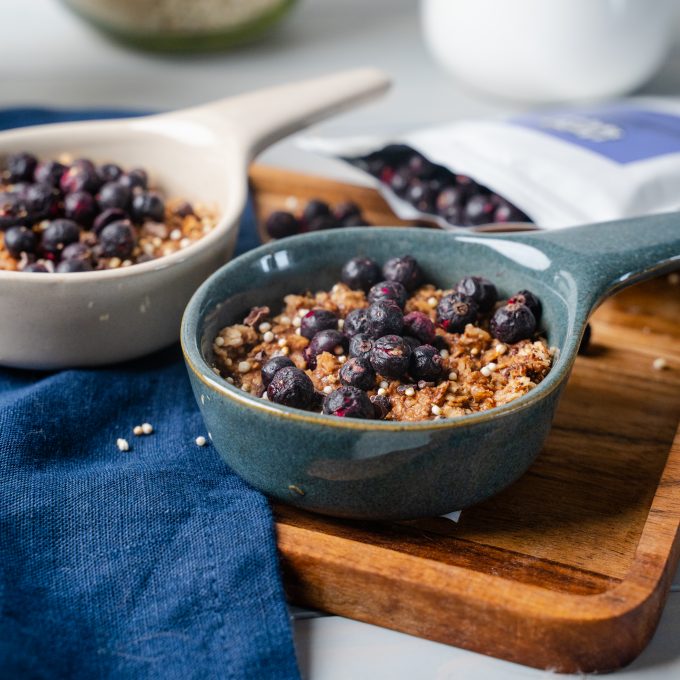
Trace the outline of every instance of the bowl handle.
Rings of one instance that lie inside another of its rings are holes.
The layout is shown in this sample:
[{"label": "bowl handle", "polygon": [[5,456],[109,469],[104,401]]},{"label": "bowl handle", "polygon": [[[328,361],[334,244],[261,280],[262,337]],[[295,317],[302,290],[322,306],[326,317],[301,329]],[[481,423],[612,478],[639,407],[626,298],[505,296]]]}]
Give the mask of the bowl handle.
[{"label": "bowl handle", "polygon": [[390,87],[390,79],[383,71],[373,68],[362,68],[341,72],[321,77],[259,90],[210,103],[193,110],[213,114],[207,117],[210,126],[218,132],[223,128],[225,133],[236,136],[249,160],[275,141],[325,118],[385,92]]},{"label": "bowl handle", "polygon": [[537,245],[550,243],[556,261],[572,265],[570,269],[575,272],[586,285],[592,306],[621,289],[638,282],[680,268],[680,211],[646,216],[544,232],[535,232],[511,237],[514,239]]}]

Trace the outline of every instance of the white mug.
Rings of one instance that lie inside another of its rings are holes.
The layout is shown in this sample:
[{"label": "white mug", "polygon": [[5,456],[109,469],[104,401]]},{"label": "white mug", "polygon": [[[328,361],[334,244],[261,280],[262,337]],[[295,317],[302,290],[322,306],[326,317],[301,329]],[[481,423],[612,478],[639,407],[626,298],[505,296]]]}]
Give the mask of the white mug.
[{"label": "white mug", "polygon": [[672,44],[676,22],[676,0],[422,0],[422,21],[425,38],[434,56],[458,79],[477,90],[508,99],[537,102],[549,102],[599,98],[624,94],[643,84],[662,64]]}]

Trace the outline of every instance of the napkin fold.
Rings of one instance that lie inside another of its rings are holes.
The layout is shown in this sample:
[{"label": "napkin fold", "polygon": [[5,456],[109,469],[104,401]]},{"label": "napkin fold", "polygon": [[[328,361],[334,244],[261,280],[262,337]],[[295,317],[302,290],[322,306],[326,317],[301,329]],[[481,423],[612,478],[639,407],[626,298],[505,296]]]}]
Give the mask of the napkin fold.
[{"label": "napkin fold", "polygon": [[[174,347],[149,357],[114,367],[48,373],[0,369],[0,678],[119,678],[181,680],[196,678],[298,678],[290,623],[279,573],[272,516],[266,499],[235,475],[210,445],[199,447],[194,439],[206,433],[192,394],[178,347]],[[54,112],[44,109],[0,111],[0,127],[128,114],[124,112]],[[246,213],[238,246],[243,250],[257,244],[252,211]],[[135,437],[132,427],[149,422],[154,433]],[[129,441],[129,452],[118,450],[117,438]]]}]

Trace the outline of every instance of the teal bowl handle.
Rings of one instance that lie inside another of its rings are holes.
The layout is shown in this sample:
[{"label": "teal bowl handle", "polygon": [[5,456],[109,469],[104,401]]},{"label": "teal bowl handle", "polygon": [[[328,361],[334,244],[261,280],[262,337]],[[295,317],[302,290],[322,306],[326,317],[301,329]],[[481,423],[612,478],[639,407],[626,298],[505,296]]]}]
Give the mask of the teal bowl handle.
[{"label": "teal bowl handle", "polygon": [[569,270],[575,273],[588,292],[590,306],[594,307],[603,299],[621,289],[645,279],[680,268],[680,212],[675,212],[582,226],[553,231],[519,235],[512,239],[539,246],[546,254],[554,256],[555,263],[565,264]]}]

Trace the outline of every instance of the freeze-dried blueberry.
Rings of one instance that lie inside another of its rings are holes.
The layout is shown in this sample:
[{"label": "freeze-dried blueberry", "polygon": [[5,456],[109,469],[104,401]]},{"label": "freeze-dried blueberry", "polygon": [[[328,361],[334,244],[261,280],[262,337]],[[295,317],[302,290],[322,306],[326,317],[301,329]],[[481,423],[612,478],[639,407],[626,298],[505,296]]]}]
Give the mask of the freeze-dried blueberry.
[{"label": "freeze-dried blueberry", "polygon": [[77,159],[62,175],[60,181],[60,188],[64,194],[80,191],[85,191],[94,195],[101,185],[101,181],[92,162],[86,159]]},{"label": "freeze-dried blueberry", "polygon": [[537,325],[540,321],[542,316],[542,304],[539,298],[529,290],[521,290],[511,297],[508,301],[508,303],[519,302],[517,303],[525,304],[532,312],[536,320]]},{"label": "freeze-dried blueberry", "polygon": [[366,333],[368,328],[367,315],[367,310],[364,308],[359,308],[350,312],[344,319],[343,332],[350,338],[358,334]]},{"label": "freeze-dried blueberry", "polygon": [[343,384],[353,386],[363,390],[371,390],[375,385],[376,375],[374,370],[371,365],[369,360],[357,357],[352,357],[345,362],[341,367],[339,373],[340,380]]},{"label": "freeze-dried blueberry", "polygon": [[366,257],[355,257],[348,261],[344,264],[341,273],[341,281],[354,290],[362,290],[366,292],[374,285],[380,281],[382,276],[380,267],[376,261]]},{"label": "freeze-dried blueberry", "polygon": [[55,271],[58,273],[88,272],[93,270],[93,267],[89,260],[73,259],[68,260],[63,260],[57,264]]},{"label": "freeze-dried blueberry", "polygon": [[420,284],[423,277],[421,269],[415,258],[409,255],[389,259],[384,265],[382,270],[385,280],[401,283],[407,291],[414,291]]},{"label": "freeze-dried blueberry", "polygon": [[425,344],[432,342],[435,335],[435,325],[428,315],[419,311],[414,311],[404,316],[404,333],[415,337]]},{"label": "freeze-dried blueberry", "polygon": [[378,283],[371,287],[368,293],[368,302],[373,303],[385,300],[390,300],[396,303],[402,310],[407,300],[408,294],[404,286],[399,281],[388,281],[386,280]]},{"label": "freeze-dried blueberry", "polygon": [[4,243],[5,247],[11,256],[17,258],[21,256],[21,253],[34,253],[38,242],[38,237],[31,229],[24,226],[15,226],[6,231],[4,237]]},{"label": "freeze-dried blueberry", "polygon": [[323,413],[341,417],[346,417],[366,419],[373,419],[375,416],[375,408],[366,393],[358,388],[350,386],[343,386],[333,391],[325,397],[323,404]]},{"label": "freeze-dried blueberry", "polygon": [[536,329],[536,320],[534,315],[528,306],[517,301],[515,302],[510,302],[504,306],[497,309],[490,321],[489,327],[493,336],[506,343],[512,344],[521,340],[530,338],[534,333]]},{"label": "freeze-dried blueberry", "polygon": [[308,409],[315,403],[315,390],[312,382],[305,372],[295,366],[288,366],[279,369],[273,376],[267,388],[267,396],[271,402],[301,409]]},{"label": "freeze-dried blueberry", "polygon": [[123,184],[133,190],[138,189],[145,190],[148,185],[148,176],[145,170],[138,168],[134,168],[121,176],[118,180]]},{"label": "freeze-dried blueberry", "polygon": [[141,223],[147,219],[157,222],[163,222],[165,214],[165,204],[160,194],[154,191],[145,191],[136,194],[132,200],[131,209],[131,216],[134,222]]},{"label": "freeze-dried blueberry", "polygon": [[115,181],[111,181],[104,184],[97,195],[97,202],[101,210],[112,209],[119,209],[125,211],[129,210],[131,197],[131,191],[129,187]]},{"label": "freeze-dried blueberry", "polygon": [[348,337],[336,330],[329,329],[318,332],[311,340],[304,353],[308,366],[312,369],[316,368],[316,359],[317,355],[323,352],[328,352],[337,356],[347,352],[349,343]]},{"label": "freeze-dried blueberry", "polygon": [[412,351],[409,345],[400,336],[394,335],[387,335],[376,340],[370,355],[370,362],[376,372],[387,377],[398,378],[406,374],[409,368],[409,364]]},{"label": "freeze-dried blueberry", "polygon": [[370,398],[375,410],[375,419],[384,419],[391,410],[392,406],[390,398],[384,394],[382,395],[375,395]]},{"label": "freeze-dried blueberry", "polygon": [[42,220],[54,218],[58,215],[60,195],[58,190],[49,184],[43,183],[29,184],[22,193],[22,198],[28,221],[34,224]]},{"label": "freeze-dried blueberry", "polygon": [[530,221],[526,214],[513,205],[503,199],[498,198],[497,201],[498,204],[494,214],[493,221],[497,223],[531,222]]},{"label": "freeze-dried blueberry", "polygon": [[340,226],[357,226],[364,223],[364,222],[360,207],[353,201],[346,201],[335,206],[332,212],[335,219]]},{"label": "freeze-dried blueberry", "polygon": [[135,233],[132,224],[126,220],[113,222],[104,227],[99,236],[99,241],[103,257],[117,257],[121,259],[126,259],[131,255],[135,244]]},{"label": "freeze-dried blueberry", "polygon": [[465,327],[468,323],[474,323],[478,314],[478,307],[476,303],[470,299],[461,297],[458,293],[451,293],[442,297],[437,307],[437,323],[446,331],[452,333],[458,333],[464,331]]},{"label": "freeze-dried blueberry", "polygon": [[92,249],[87,244],[79,242],[75,242],[65,247],[61,254],[61,261],[72,260],[81,260],[91,262],[93,257]]},{"label": "freeze-dried blueberry", "polygon": [[338,325],[338,318],[333,312],[323,309],[312,309],[303,316],[300,321],[300,334],[304,337],[311,339],[320,331],[330,329],[337,329]]},{"label": "freeze-dried blueberry", "polygon": [[34,178],[37,183],[41,184],[45,184],[55,188],[59,187],[60,181],[62,176],[67,169],[65,165],[57,161],[52,160],[39,163],[34,173]]},{"label": "freeze-dried blueberry", "polygon": [[318,231],[338,228],[339,224],[333,216],[332,214],[327,215],[323,215],[304,221],[306,231]]},{"label": "freeze-dried blueberry", "polygon": [[98,166],[96,169],[99,179],[103,183],[115,182],[121,178],[123,174],[122,168],[116,164],[112,163],[108,163]]},{"label": "freeze-dried blueberry", "polygon": [[480,311],[483,312],[490,310],[494,305],[498,298],[497,290],[493,283],[484,277],[476,276],[471,276],[463,278],[459,281],[456,287],[456,291],[463,297],[473,300],[478,306]]},{"label": "freeze-dried blueberry", "polygon": [[285,211],[275,211],[270,214],[266,220],[265,227],[270,237],[276,239],[284,238],[299,233],[301,228],[300,221],[292,214]]},{"label": "freeze-dried blueberry", "polygon": [[403,327],[403,314],[401,309],[392,300],[384,300],[371,304],[366,311],[366,331],[372,338],[378,338],[386,335],[401,334]]},{"label": "freeze-dried blueberry", "polygon": [[417,380],[431,381],[435,382],[441,378],[443,370],[443,360],[438,350],[434,347],[430,345],[421,345],[413,350],[411,357],[409,371],[412,377]]},{"label": "freeze-dried blueberry", "polygon": [[302,214],[302,221],[305,225],[309,226],[312,221],[321,218],[332,218],[332,214],[329,206],[326,202],[316,199],[311,199],[306,205]]},{"label": "freeze-dried blueberry", "polygon": [[91,226],[98,212],[96,203],[92,195],[83,191],[76,191],[68,194],[64,200],[64,213],[67,219],[71,219],[87,229]]},{"label": "freeze-dried blueberry", "polygon": [[32,262],[34,263],[29,263],[24,266],[21,271],[25,272],[40,273],[48,273],[48,269],[43,263],[39,262]]},{"label": "freeze-dried blueberry", "polygon": [[352,336],[349,345],[349,353],[350,357],[355,357],[364,359],[368,359],[374,344],[374,339],[367,334],[363,333]]},{"label": "freeze-dried blueberry", "polygon": [[279,355],[271,358],[262,365],[261,372],[262,383],[266,389],[276,373],[283,368],[294,366],[293,362],[288,356]]},{"label": "freeze-dried blueberry", "polygon": [[74,221],[67,219],[58,219],[51,221],[42,234],[41,245],[42,249],[48,254],[54,256],[58,256],[64,248],[70,244],[78,241],[80,234],[80,228]]},{"label": "freeze-dried blueberry", "polygon": [[37,160],[35,156],[26,152],[21,152],[8,155],[6,162],[7,172],[6,171],[7,178],[10,183],[25,182],[29,182],[33,180],[34,174],[37,164]]},{"label": "freeze-dried blueberry", "polygon": [[98,235],[107,225],[113,222],[125,220],[129,217],[126,212],[116,208],[111,208],[103,211],[95,218],[92,229],[94,233]]}]

